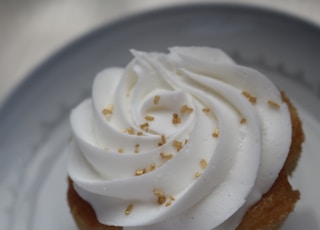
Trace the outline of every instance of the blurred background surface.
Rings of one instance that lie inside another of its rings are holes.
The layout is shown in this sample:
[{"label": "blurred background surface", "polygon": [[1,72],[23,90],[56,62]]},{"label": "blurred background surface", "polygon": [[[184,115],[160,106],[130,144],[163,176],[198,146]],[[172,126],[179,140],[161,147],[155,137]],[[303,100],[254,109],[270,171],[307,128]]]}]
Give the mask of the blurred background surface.
[{"label": "blurred background surface", "polygon": [[241,4],[263,7],[280,11],[294,15],[309,21],[320,26],[320,0],[226,0],[222,1],[216,0],[199,1],[195,0],[0,0],[0,104],[4,101],[16,86],[35,68],[52,55],[64,47],[75,39],[101,26],[123,17],[145,11],[168,6],[208,2],[216,3]]}]

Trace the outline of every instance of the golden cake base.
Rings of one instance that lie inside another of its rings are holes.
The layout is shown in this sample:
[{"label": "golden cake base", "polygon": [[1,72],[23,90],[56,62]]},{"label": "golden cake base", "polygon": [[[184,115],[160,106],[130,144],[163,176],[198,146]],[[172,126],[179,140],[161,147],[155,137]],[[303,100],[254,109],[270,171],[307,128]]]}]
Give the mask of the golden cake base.
[{"label": "golden cake base", "polygon": [[[282,98],[288,105],[290,112],[292,124],[292,141],[287,159],[278,177],[268,192],[254,205],[248,210],[239,226],[238,225],[237,230],[274,230],[279,229],[286,219],[289,214],[293,211],[295,204],[299,199],[300,195],[299,191],[293,190],[288,180],[288,177],[296,167],[301,151],[301,146],[304,139],[304,135],[302,129],[302,125],[295,108],[286,96],[282,93]],[[72,180],[68,177],[69,186],[67,194],[68,203],[73,217],[79,229],[80,230],[121,230],[122,227],[109,226],[99,223],[97,219],[94,211],[90,204],[81,198],[74,189]]]}]

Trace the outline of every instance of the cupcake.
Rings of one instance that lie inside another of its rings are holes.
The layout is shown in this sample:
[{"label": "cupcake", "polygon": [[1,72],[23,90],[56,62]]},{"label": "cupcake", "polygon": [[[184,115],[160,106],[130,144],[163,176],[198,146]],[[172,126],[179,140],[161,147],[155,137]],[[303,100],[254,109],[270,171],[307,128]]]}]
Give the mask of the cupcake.
[{"label": "cupcake", "polygon": [[290,101],[271,81],[258,71],[237,64],[221,50],[207,47],[175,47],[169,49],[169,53],[151,53],[132,50],[133,60],[124,68],[108,68],[99,73],[93,82],[92,97],[84,101],[72,110],[70,118],[73,135],[73,140],[68,149],[70,156],[68,165],[69,185],[67,197],[71,212],[79,229],[103,230],[112,229],[146,230],[150,229],[219,230],[242,229],[278,229],[293,210],[296,203],[299,199],[299,192],[292,189],[288,179],[297,164],[304,138],[299,117],[296,110]]}]

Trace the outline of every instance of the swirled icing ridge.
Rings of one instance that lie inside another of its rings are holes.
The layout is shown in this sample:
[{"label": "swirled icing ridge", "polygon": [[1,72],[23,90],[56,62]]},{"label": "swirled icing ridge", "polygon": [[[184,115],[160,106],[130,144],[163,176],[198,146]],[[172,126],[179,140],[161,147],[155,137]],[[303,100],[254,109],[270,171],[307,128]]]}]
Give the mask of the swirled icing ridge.
[{"label": "swirled icing ridge", "polygon": [[234,229],[240,222],[247,209],[254,203],[271,187],[286,159],[291,140],[291,123],[288,108],[282,101],[280,93],[273,83],[258,71],[237,64],[221,50],[207,47],[173,47],[169,53],[149,53],[132,50],[134,58],[125,68],[108,68],[99,73],[94,80],[91,98],[84,101],[73,110],[70,117],[74,140],[69,147],[71,154],[68,168],[68,172],[75,184],[75,188],[80,195],[92,205],[100,222],[109,225],[123,226],[128,229]]}]

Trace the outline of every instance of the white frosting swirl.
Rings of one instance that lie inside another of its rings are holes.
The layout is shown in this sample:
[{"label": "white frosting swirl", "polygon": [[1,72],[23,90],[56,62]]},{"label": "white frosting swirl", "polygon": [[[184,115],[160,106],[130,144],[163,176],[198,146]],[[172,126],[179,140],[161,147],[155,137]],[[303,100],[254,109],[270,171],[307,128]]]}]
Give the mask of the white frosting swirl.
[{"label": "white frosting swirl", "polygon": [[[282,101],[279,91],[264,75],[250,68],[238,65],[219,49],[203,47],[173,47],[168,54],[132,51],[134,58],[125,69],[119,68],[108,68],[98,74],[94,81],[92,98],[84,101],[71,112],[71,123],[74,139],[70,147],[71,154],[68,171],[80,196],[89,202],[95,211],[100,222],[109,225],[123,226],[127,229],[204,229],[235,229],[249,207],[257,201],[270,188],[283,165],[287,155],[291,141],[291,123],[288,108]],[[133,205],[129,214],[125,212],[129,204]],[[163,196],[154,193],[154,189],[163,192]],[[270,105],[269,100],[276,103]]]}]

